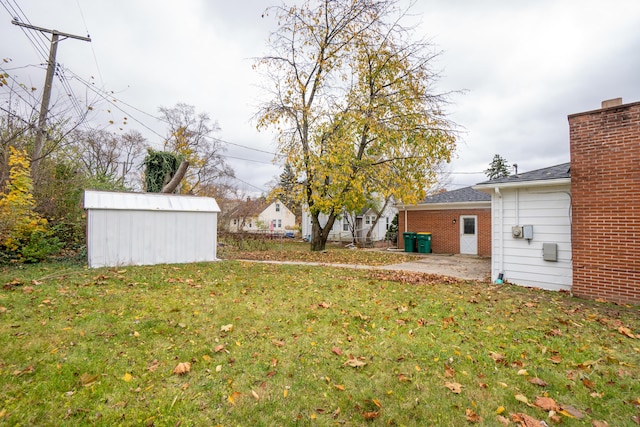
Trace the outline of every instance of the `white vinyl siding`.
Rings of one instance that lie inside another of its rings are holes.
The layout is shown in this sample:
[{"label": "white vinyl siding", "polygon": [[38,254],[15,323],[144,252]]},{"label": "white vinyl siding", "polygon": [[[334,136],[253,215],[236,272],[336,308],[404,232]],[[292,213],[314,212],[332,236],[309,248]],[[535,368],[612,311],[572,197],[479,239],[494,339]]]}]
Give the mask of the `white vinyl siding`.
[{"label": "white vinyl siding", "polygon": [[[501,189],[502,202],[499,195],[492,194],[492,276],[495,280],[499,273],[504,273],[504,280],[515,284],[553,290],[570,290],[572,281],[571,222],[571,202],[569,185],[548,187],[524,187],[516,189]],[[558,262],[545,261],[542,256],[542,243],[554,243],[558,245]],[[513,238],[512,233],[512,226],[533,225],[533,239]]]}]

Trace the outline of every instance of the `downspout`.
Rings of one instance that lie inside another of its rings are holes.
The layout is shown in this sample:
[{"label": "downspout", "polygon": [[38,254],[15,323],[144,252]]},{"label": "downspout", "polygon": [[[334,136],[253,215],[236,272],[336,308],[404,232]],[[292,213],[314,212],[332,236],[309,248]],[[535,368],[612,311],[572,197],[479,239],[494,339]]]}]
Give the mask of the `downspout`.
[{"label": "downspout", "polygon": [[499,247],[500,247],[499,270],[498,276],[495,281],[499,284],[498,280],[502,281],[503,279],[499,277],[504,275],[504,211],[503,198],[501,193],[499,187],[495,187],[495,192],[499,199],[499,212],[500,216],[499,227],[499,236],[500,242]]},{"label": "downspout", "polygon": [[403,205],[404,213],[404,232],[408,232],[407,216],[407,212],[406,207],[407,206]]}]

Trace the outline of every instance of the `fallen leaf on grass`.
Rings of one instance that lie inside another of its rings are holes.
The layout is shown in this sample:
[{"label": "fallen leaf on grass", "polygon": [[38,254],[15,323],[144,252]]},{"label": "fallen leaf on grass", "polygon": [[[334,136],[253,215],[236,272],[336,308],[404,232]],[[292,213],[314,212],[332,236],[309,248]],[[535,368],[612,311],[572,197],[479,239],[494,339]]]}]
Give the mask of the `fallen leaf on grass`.
[{"label": "fallen leaf on grass", "polygon": [[592,427],[609,427],[609,426],[608,422],[604,421],[594,420],[592,422]]},{"label": "fallen leaf on grass", "polygon": [[517,424],[521,427],[545,427],[546,423],[544,424],[538,420],[528,415],[520,413],[511,414],[511,419]]},{"label": "fallen leaf on grass", "polygon": [[276,339],[272,340],[272,344],[273,344],[278,347],[282,347],[285,346],[285,342],[281,340],[274,340]]},{"label": "fallen leaf on grass", "polygon": [[499,423],[505,426],[507,426],[510,424],[510,420],[503,416],[499,415],[496,417]]},{"label": "fallen leaf on grass", "polygon": [[226,324],[228,325],[224,325],[220,328],[221,332],[231,332],[233,329],[233,325],[231,324]]},{"label": "fallen leaf on grass", "polygon": [[133,377],[130,373],[126,372],[122,378],[125,382],[129,382],[132,381]]},{"label": "fallen leaf on grass", "polygon": [[500,353],[494,352],[493,351],[489,353],[490,357],[497,363],[505,363],[505,356]]},{"label": "fallen leaf on grass", "polygon": [[14,374],[12,375],[18,376],[29,373],[33,373],[35,370],[35,368],[31,365],[21,370],[16,370],[12,372]]},{"label": "fallen leaf on grass", "polygon": [[156,359],[154,359],[147,368],[148,371],[150,372],[154,372],[159,366],[159,361]]},{"label": "fallen leaf on grass", "polygon": [[532,377],[534,378],[529,378],[528,381],[529,382],[532,384],[537,385],[542,387],[546,387],[548,384],[543,380],[537,377]]},{"label": "fallen leaf on grass", "polygon": [[530,405],[530,404],[527,397],[521,394],[517,394],[513,397],[515,397],[515,399],[519,401],[528,405]]},{"label": "fallen leaf on grass", "polygon": [[444,376],[447,377],[453,377],[455,373],[455,370],[446,364],[445,365],[445,371]]},{"label": "fallen leaf on grass", "polygon": [[639,339],[640,339],[640,333],[639,335],[633,334],[629,328],[622,326],[621,325],[618,329],[618,332],[630,338]]},{"label": "fallen leaf on grass", "polygon": [[184,375],[190,371],[191,364],[188,362],[181,362],[174,368],[173,373],[177,375]]},{"label": "fallen leaf on grass", "polygon": [[349,358],[343,365],[352,367],[356,368],[365,366],[366,364],[367,363],[360,359],[363,359],[361,358],[356,358],[351,355]]},{"label": "fallen leaf on grass", "polygon": [[252,390],[251,392],[253,397],[254,397],[255,400],[259,400],[260,399],[258,394],[254,391]]},{"label": "fallen leaf on grass", "polygon": [[85,387],[89,387],[90,386],[96,382],[99,376],[86,373],[85,373],[80,376],[79,381],[80,384]]},{"label": "fallen leaf on grass", "polygon": [[221,344],[214,347],[214,352],[216,352],[217,353],[222,351],[225,350],[225,345],[223,344]]},{"label": "fallen leaf on grass", "polygon": [[400,373],[398,376],[398,380],[401,382],[409,381],[409,382],[412,380],[404,375],[405,374]]},{"label": "fallen leaf on grass", "polygon": [[342,350],[338,347],[332,347],[331,351],[335,354],[338,355],[342,355]]},{"label": "fallen leaf on grass", "polygon": [[379,417],[381,411],[371,411],[369,412],[364,412],[363,415],[364,419],[367,420],[371,420],[375,419]]},{"label": "fallen leaf on grass", "polygon": [[547,397],[542,397],[538,396],[533,404],[535,406],[546,411],[558,411],[559,407],[557,403],[551,398]]},{"label": "fallen leaf on grass", "polygon": [[456,394],[460,394],[461,393],[462,385],[456,382],[445,382],[445,387],[446,387],[454,393]]},{"label": "fallen leaf on grass", "polygon": [[230,404],[235,405],[235,401],[242,395],[240,392],[235,391],[228,396],[227,400]]},{"label": "fallen leaf on grass", "polygon": [[562,359],[562,357],[558,355],[557,355],[550,357],[548,360],[556,364],[561,363]]},{"label": "fallen leaf on grass", "polygon": [[345,389],[345,386],[341,384],[335,384],[334,387],[339,390],[342,391],[346,390]]},{"label": "fallen leaf on grass", "polygon": [[476,413],[472,410],[467,408],[465,412],[466,418],[468,422],[473,423],[477,423],[482,422],[482,417],[481,417]]},{"label": "fallen leaf on grass", "polygon": [[331,307],[331,303],[323,302],[317,305],[321,308],[329,308]]},{"label": "fallen leaf on grass", "polygon": [[561,409],[559,412],[562,414],[571,418],[582,419],[586,416],[580,411],[574,407],[570,405],[561,405]]}]

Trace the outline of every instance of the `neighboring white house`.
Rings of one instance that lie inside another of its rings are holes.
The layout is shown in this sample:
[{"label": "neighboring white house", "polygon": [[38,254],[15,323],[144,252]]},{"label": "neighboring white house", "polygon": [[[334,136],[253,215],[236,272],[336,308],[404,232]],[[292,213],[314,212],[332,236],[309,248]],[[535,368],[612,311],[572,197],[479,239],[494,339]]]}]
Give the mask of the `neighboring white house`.
[{"label": "neighboring white house", "polygon": [[216,260],[217,234],[217,216],[220,210],[214,198],[152,193],[124,193],[86,190],[84,200],[84,207],[87,212],[87,247],[89,267],[136,265],[149,265],[167,263],[182,263],[212,261]]},{"label": "neighboring white house", "polygon": [[[371,228],[375,220],[376,214],[372,209],[365,209],[356,215],[341,215],[340,218],[336,219],[328,237],[328,241],[353,242],[355,232],[356,243],[364,243],[367,233]],[[374,242],[384,240],[388,229],[397,213],[397,209],[392,206],[388,206],[382,214],[378,222],[373,229],[371,235],[371,240]],[[312,224],[310,216],[307,209],[303,208],[302,213],[302,234],[303,238],[309,239],[311,235]],[[326,225],[328,217],[321,214],[319,219],[322,226]]]},{"label": "neighboring white house", "polygon": [[553,290],[571,290],[572,284],[571,197],[570,163],[559,165],[484,182],[477,184],[474,189],[491,194],[492,216],[492,276],[494,280],[500,278],[515,284]]},{"label": "neighboring white house", "polygon": [[248,232],[266,232],[283,233],[286,231],[295,229],[295,215],[279,200],[267,204],[258,200],[249,200],[239,204],[231,217],[228,231],[235,232],[243,231]]}]

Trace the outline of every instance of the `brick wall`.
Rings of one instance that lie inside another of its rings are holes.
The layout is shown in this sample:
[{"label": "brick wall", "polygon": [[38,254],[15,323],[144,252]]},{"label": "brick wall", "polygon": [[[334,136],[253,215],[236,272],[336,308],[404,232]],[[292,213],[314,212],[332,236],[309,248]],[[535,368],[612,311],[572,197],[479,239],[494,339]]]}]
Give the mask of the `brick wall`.
[{"label": "brick wall", "polygon": [[595,299],[602,298],[610,301],[640,304],[640,102],[615,106],[569,116],[571,160],[573,275],[572,292],[577,296]]},{"label": "brick wall", "polygon": [[[431,211],[413,210],[407,211],[408,232],[432,232],[431,248],[433,253],[444,254],[460,254],[460,215],[477,215],[478,255],[483,256],[491,256],[491,208],[481,209],[435,210]],[[402,234],[405,230],[405,215],[404,211],[400,211],[398,216],[399,232],[398,244],[400,248],[405,248]],[[455,218],[456,224],[452,223]]]}]

